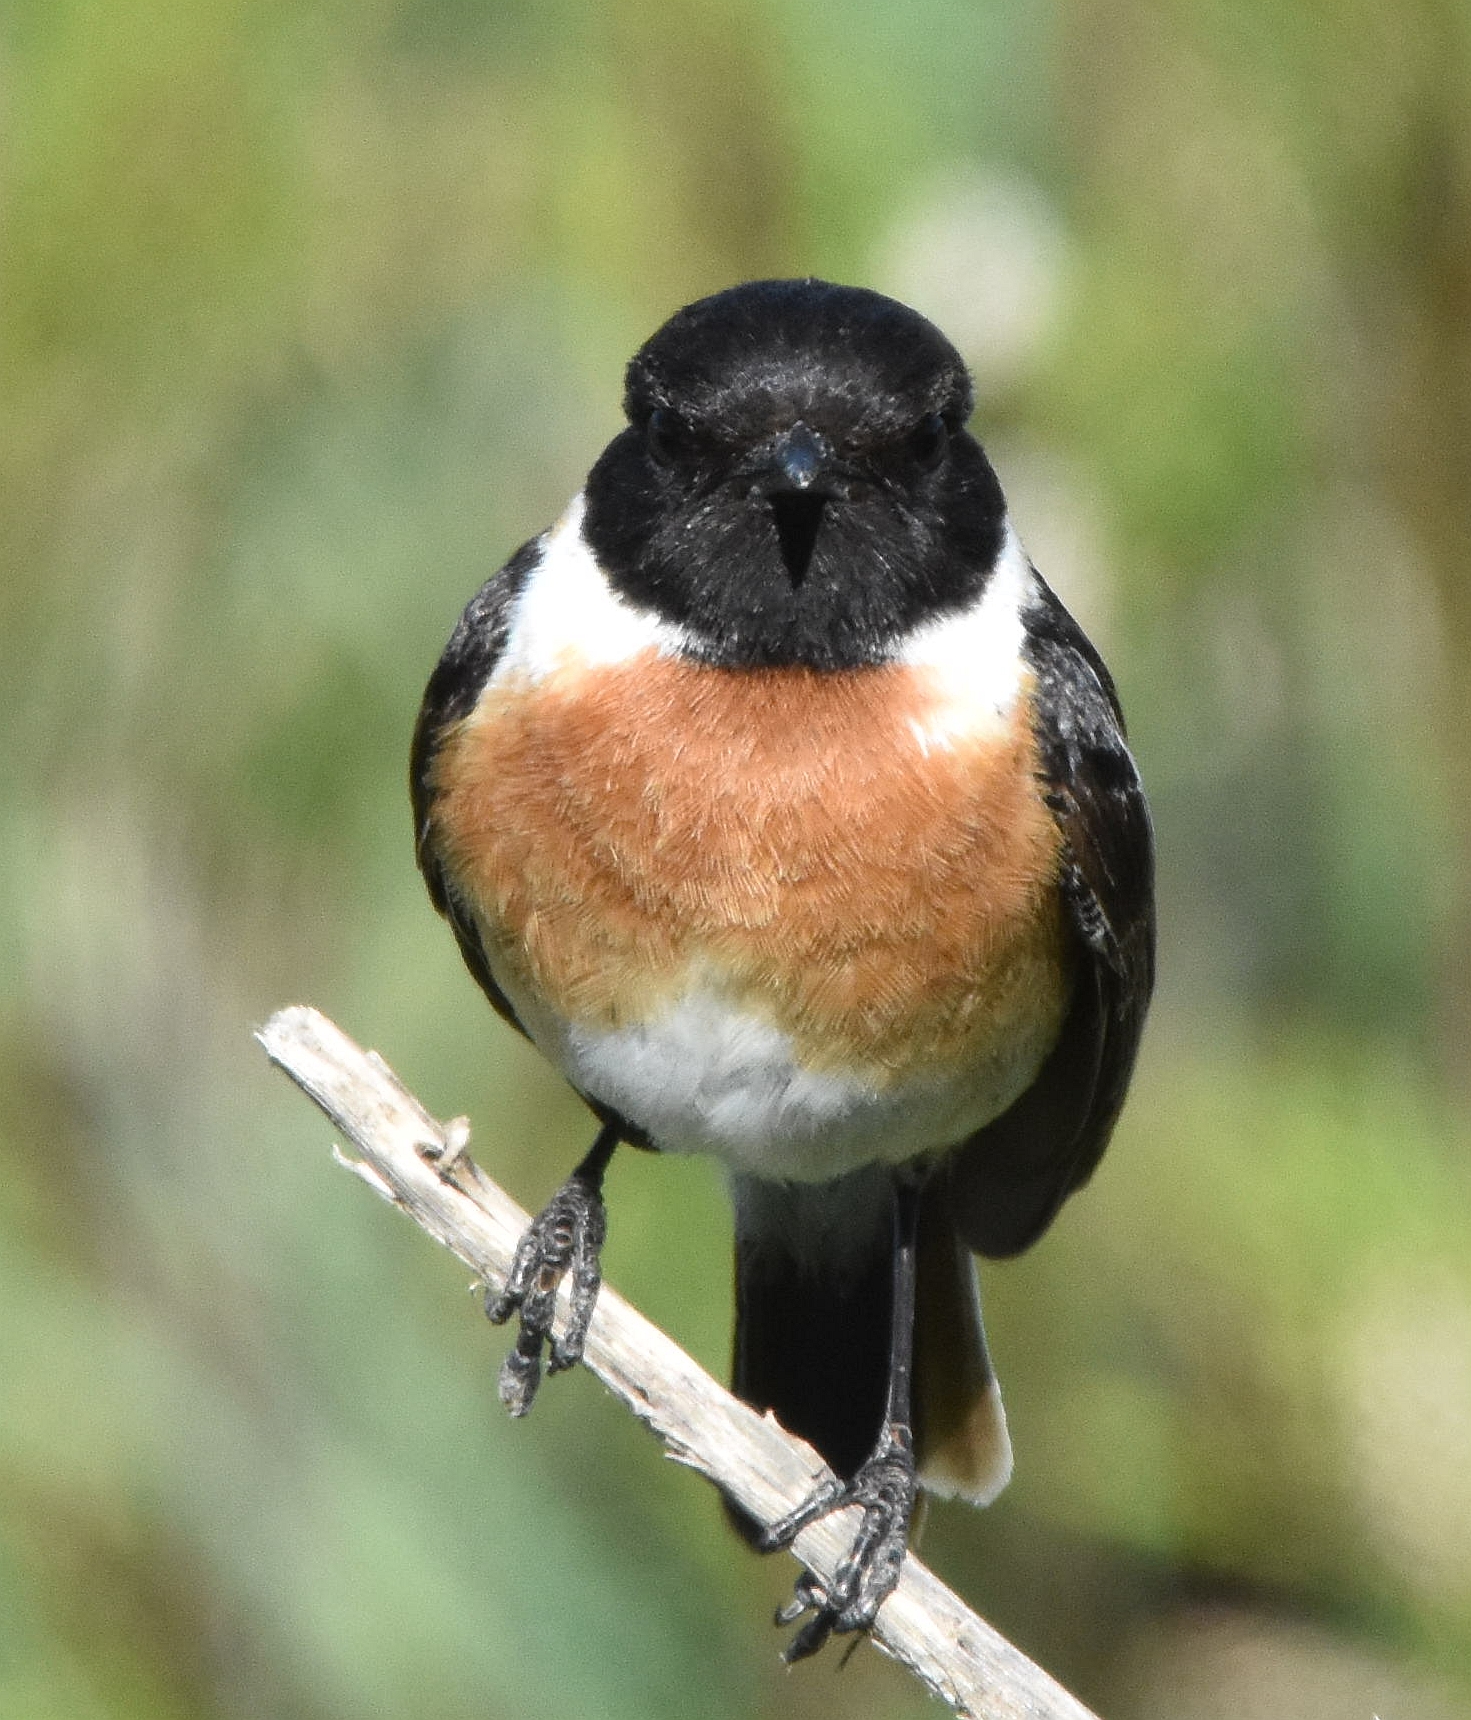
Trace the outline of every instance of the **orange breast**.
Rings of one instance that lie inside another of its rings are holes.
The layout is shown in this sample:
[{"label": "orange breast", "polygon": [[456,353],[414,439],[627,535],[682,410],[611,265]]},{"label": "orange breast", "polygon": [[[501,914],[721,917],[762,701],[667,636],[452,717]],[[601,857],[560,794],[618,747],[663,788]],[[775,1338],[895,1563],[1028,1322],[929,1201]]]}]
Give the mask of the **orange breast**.
[{"label": "orange breast", "polygon": [[800,669],[729,671],[648,653],[612,667],[492,686],[444,743],[435,766],[434,838],[461,893],[475,905],[492,966],[567,1019],[607,1028],[649,1019],[696,978],[789,1033],[803,1066],[857,1073],[881,1085],[994,1054],[1008,1037],[1054,1034],[1067,993],[1054,824],[1035,792],[1035,751],[1024,699],[1014,721],[925,753],[914,735],[933,703],[922,672],[898,665],[827,675]]}]

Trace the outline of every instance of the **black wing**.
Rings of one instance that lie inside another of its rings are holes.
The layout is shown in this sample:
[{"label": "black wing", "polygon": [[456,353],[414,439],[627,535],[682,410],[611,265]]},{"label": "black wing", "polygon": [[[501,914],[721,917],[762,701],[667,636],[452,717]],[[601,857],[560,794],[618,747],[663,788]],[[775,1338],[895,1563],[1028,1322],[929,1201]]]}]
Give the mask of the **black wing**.
[{"label": "black wing", "polygon": [[506,646],[513,608],[537,562],[543,540],[529,541],[481,588],[464,611],[427,686],[413,736],[410,764],[410,786],[415,828],[416,857],[434,905],[450,923],[469,970],[498,1012],[524,1033],[508,1000],[493,980],[469,907],[460,900],[440,863],[436,850],[433,820],[432,768],[445,732],[470,713]]},{"label": "black wing", "polygon": [[1023,1251],[1045,1230],[1068,1195],[1086,1181],[1103,1154],[1125,1097],[1153,985],[1155,941],[1153,840],[1150,820],[1112,679],[1094,648],[1057,598],[1040,581],[1042,598],[1028,614],[1028,658],[1036,676],[1037,726],[1043,790],[1062,837],[1059,882],[1074,945],[1074,993],[1059,1039],[1032,1086],[1007,1112],[966,1141],[950,1159],[957,1226],[972,1249],[998,1257]]}]

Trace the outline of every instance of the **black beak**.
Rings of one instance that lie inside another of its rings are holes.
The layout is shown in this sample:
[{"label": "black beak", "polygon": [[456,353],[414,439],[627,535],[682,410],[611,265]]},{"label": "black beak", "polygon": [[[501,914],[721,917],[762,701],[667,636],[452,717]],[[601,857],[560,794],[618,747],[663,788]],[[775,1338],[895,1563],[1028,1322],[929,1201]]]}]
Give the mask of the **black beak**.
[{"label": "black beak", "polygon": [[831,458],[831,448],[823,438],[800,421],[771,444],[760,487],[771,509],[783,563],[794,587],[802,583],[810,565],[821,520],[832,492],[822,480]]}]

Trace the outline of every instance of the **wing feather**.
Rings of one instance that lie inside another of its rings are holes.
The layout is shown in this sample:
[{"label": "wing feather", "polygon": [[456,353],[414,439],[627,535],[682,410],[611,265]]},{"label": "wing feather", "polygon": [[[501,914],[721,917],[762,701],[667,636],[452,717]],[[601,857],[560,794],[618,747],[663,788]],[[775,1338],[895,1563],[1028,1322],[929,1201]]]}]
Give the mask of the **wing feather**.
[{"label": "wing feather", "polygon": [[1036,678],[1036,717],[1043,791],[1062,838],[1059,884],[1073,938],[1073,997],[1056,1045],[1031,1087],[1002,1115],[963,1143],[948,1163],[954,1209],[961,1233],[974,1250],[997,1257],[1021,1252],[1045,1230],[1068,1195],[1088,1179],[1107,1146],[1130,1080],[1154,979],[1155,938],[1153,837],[1149,816],[1112,679],[1097,652],[1060,602],[1039,579],[1040,601],[1028,614],[1028,653]]},{"label": "wing feather", "polygon": [[447,731],[471,712],[503,653],[509,637],[514,607],[539,559],[543,540],[537,537],[521,547],[508,563],[485,583],[466,607],[426,688],[411,746],[410,779],[417,859],[433,903],[450,924],[470,972],[500,1015],[524,1033],[508,1000],[493,979],[471,910],[459,897],[438,855],[434,818],[434,764]]}]

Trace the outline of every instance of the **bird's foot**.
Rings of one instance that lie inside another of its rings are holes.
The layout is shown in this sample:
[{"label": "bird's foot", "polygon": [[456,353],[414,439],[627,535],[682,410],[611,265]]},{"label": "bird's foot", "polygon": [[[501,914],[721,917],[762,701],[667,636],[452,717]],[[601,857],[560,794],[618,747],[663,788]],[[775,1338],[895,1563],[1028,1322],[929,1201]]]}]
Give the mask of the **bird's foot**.
[{"label": "bird's foot", "polygon": [[[503,1363],[499,1379],[499,1397],[513,1418],[527,1414],[540,1383],[544,1348],[548,1373],[568,1369],[580,1360],[601,1280],[600,1253],[606,1234],[606,1210],[597,1182],[578,1171],[569,1177],[521,1237],[504,1290],[486,1292],[485,1313],[494,1324],[502,1324],[519,1309],[520,1321],[517,1341]],[[561,1337],[552,1336],[557,1287],[571,1272],[571,1308]]]},{"label": "bird's foot", "polygon": [[790,1664],[819,1652],[830,1636],[869,1629],[882,1603],[897,1584],[903,1564],[918,1487],[912,1440],[906,1428],[889,1426],[874,1451],[848,1483],[828,1482],[795,1510],[762,1533],[759,1544],[765,1552],[790,1545],[800,1531],[822,1516],[852,1504],[863,1507],[863,1517],[854,1542],[838,1567],[829,1588],[809,1571],[798,1578],[792,1600],[775,1615],[778,1625],[794,1624],[807,1611],[812,1613],[785,1648],[783,1659]]}]

